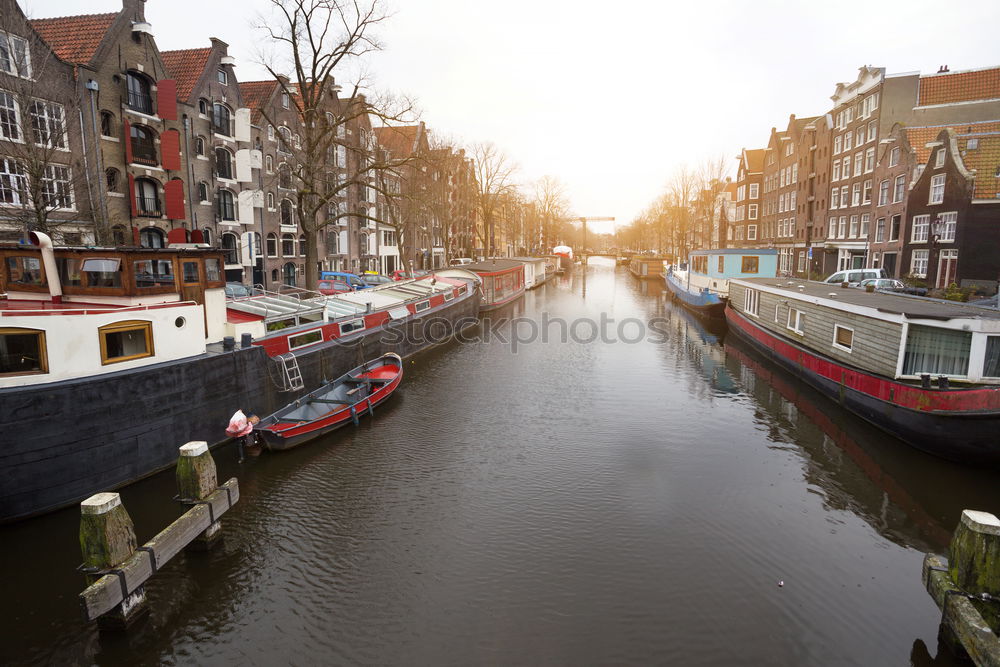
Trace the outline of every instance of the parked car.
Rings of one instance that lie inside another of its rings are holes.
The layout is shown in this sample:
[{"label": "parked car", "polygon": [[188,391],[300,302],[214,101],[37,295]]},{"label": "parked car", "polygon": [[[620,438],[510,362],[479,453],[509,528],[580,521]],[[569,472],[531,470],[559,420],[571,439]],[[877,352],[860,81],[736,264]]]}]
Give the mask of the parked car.
[{"label": "parked car", "polygon": [[[399,281],[408,279],[411,277],[406,270],[401,269],[393,271],[390,278],[394,281]],[[412,278],[418,278],[430,275],[430,271],[420,270],[412,271]]]},{"label": "parked car", "polygon": [[905,284],[901,281],[891,278],[869,278],[861,281],[858,285],[859,288],[866,288],[871,284],[876,290],[899,291],[905,289]]},{"label": "parked car", "polygon": [[464,258],[453,258],[450,262],[450,266],[460,266],[474,263],[472,259],[463,257]]},{"label": "parked car", "polygon": [[[366,289],[372,286],[364,281],[361,276],[352,273],[332,271],[320,271],[320,284],[317,285],[317,290],[325,294],[336,293]],[[321,284],[328,281],[339,284],[335,286],[329,285],[325,286]],[[326,290],[336,290],[334,291],[323,291]],[[342,287],[339,283],[343,283]]]},{"label": "parked car", "polygon": [[247,297],[255,295],[256,291],[252,288],[237,282],[227,282],[224,288],[226,298],[232,298]]},{"label": "parked car", "polygon": [[848,282],[852,286],[857,286],[863,279],[888,278],[883,268],[876,269],[855,269],[836,272],[824,280],[825,283],[838,285],[844,282]]},{"label": "parked car", "polygon": [[363,282],[370,286],[375,286],[393,282],[393,278],[378,274],[371,274],[365,273],[360,276]]}]

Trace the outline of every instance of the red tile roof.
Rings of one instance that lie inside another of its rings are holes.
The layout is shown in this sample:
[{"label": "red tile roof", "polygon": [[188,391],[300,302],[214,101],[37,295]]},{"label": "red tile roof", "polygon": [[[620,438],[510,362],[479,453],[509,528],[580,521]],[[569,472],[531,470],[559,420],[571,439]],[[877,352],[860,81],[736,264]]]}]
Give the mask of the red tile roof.
[{"label": "red tile roof", "polygon": [[925,145],[930,142],[935,142],[942,130],[949,129],[953,130],[960,139],[960,148],[964,148],[966,139],[970,136],[974,136],[985,133],[1000,133],[1000,120],[983,122],[958,124],[943,126],[919,127],[907,127],[902,129],[909,143],[915,154],[917,164],[926,164],[932,150]]},{"label": "red tile roof", "polygon": [[1000,142],[1000,131],[989,135],[977,137],[978,145],[975,149],[966,148],[969,136],[958,135],[958,148],[964,153],[963,160],[967,169],[976,171],[975,178],[974,199],[983,199],[1000,200]]},{"label": "red tile roof", "polygon": [[189,100],[194,87],[203,73],[212,50],[210,47],[180,50],[161,51],[161,55],[165,67],[171,78],[175,79],[179,99],[185,102]]},{"label": "red tile roof", "polygon": [[413,152],[419,128],[419,126],[415,125],[413,126],[378,127],[373,129],[379,144],[385,149],[391,152],[395,158],[408,158]]},{"label": "red tile roof", "polygon": [[279,85],[276,80],[266,80],[264,81],[249,81],[239,82],[239,87],[242,99],[243,105],[251,109],[254,122],[259,119],[261,107],[269,101]]},{"label": "red tile roof", "polygon": [[920,78],[918,101],[919,106],[951,103],[975,100],[1000,99],[1000,67],[962,72],[927,75]]},{"label": "red tile roof", "polygon": [[108,13],[48,18],[31,20],[30,24],[61,60],[76,64],[86,64],[90,62],[110,26],[117,17],[119,13]]}]

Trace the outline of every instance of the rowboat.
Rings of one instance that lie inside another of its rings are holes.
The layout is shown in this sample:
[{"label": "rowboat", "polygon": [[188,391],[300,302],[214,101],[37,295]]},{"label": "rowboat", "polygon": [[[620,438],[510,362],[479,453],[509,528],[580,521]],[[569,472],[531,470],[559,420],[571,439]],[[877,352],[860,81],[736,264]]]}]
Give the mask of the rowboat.
[{"label": "rowboat", "polygon": [[350,371],[339,378],[296,400],[260,421],[254,428],[270,450],[284,450],[293,448],[350,423],[358,424],[359,417],[366,413],[373,414],[374,407],[389,398],[399,385],[403,375],[403,363],[401,357],[394,353],[387,353]]}]

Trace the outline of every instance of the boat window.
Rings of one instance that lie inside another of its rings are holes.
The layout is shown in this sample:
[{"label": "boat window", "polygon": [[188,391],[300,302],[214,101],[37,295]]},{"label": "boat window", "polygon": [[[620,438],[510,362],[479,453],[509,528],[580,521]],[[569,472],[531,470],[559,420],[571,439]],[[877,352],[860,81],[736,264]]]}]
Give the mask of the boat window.
[{"label": "boat window", "polygon": [[742,265],[741,269],[742,273],[758,273],[759,267],[759,256],[746,256],[742,258]]},{"label": "boat window", "polygon": [[136,320],[119,322],[100,327],[98,331],[100,340],[101,356],[103,365],[154,356],[151,322],[147,321]]},{"label": "boat window", "polygon": [[7,256],[7,269],[8,283],[15,285],[47,286],[42,266],[41,258],[34,256]]},{"label": "boat window", "polygon": [[199,264],[198,260],[186,260],[182,262],[182,276],[184,284],[198,283],[200,279]]},{"label": "boat window", "polygon": [[294,350],[321,342],[323,341],[322,329],[316,329],[311,331],[289,337],[288,341],[290,350]]},{"label": "boat window", "polygon": [[986,349],[982,377],[1000,377],[1000,336],[987,336]]},{"label": "boat window", "polygon": [[744,311],[753,316],[758,316],[759,310],[759,290],[746,288],[745,294]]},{"label": "boat window", "polygon": [[919,375],[923,374],[938,375],[967,376],[972,336],[971,332],[911,324],[908,329],[903,368],[903,375]]},{"label": "boat window", "polygon": [[46,354],[45,332],[38,330],[15,328],[0,328],[0,376],[28,374],[40,374],[48,372]]},{"label": "boat window", "polygon": [[355,331],[362,330],[365,328],[365,324],[364,319],[356,319],[340,323],[340,330],[342,335]]},{"label": "boat window", "polygon": [[692,268],[693,272],[707,274],[708,266],[708,256],[696,256],[692,258]]},{"label": "boat window", "polygon": [[834,329],[834,339],[833,343],[834,347],[850,352],[853,346],[853,329],[837,324]]},{"label": "boat window", "polygon": [[805,314],[801,311],[795,308],[788,308],[787,328],[800,335],[804,334],[804,328]]},{"label": "boat window", "polygon": [[450,291],[444,293],[444,300],[447,301],[454,300],[455,296],[454,292]]},{"label": "boat window", "polygon": [[146,259],[135,261],[133,265],[135,286],[138,288],[174,287],[173,262],[169,260]]},{"label": "boat window", "polygon": [[460,294],[460,295],[465,293],[467,289],[467,285],[461,285],[458,289],[458,294]]},{"label": "boat window", "polygon": [[424,301],[415,304],[415,312],[421,312],[430,308],[430,300]]},{"label": "boat window", "polygon": [[217,282],[221,282],[221,275],[219,261],[217,258],[206,258],[204,261],[206,277],[206,282],[210,283]]},{"label": "boat window", "polygon": [[121,273],[121,260],[117,258],[84,258],[82,262],[81,270],[86,274],[88,287],[109,287],[120,288],[122,284]]},{"label": "boat window", "polygon": [[269,332],[278,331],[288,327],[296,326],[296,321],[294,317],[276,321],[270,322],[266,324],[266,330]]}]

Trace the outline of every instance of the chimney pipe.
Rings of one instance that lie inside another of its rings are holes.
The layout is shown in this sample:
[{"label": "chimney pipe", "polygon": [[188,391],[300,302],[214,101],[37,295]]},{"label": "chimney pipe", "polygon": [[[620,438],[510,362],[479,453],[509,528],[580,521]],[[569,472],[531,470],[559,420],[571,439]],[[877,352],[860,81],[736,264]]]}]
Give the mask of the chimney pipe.
[{"label": "chimney pipe", "polygon": [[61,303],[62,291],[51,239],[48,235],[41,232],[32,231],[29,238],[32,244],[40,247],[47,283],[51,297],[52,303],[57,304]]}]

